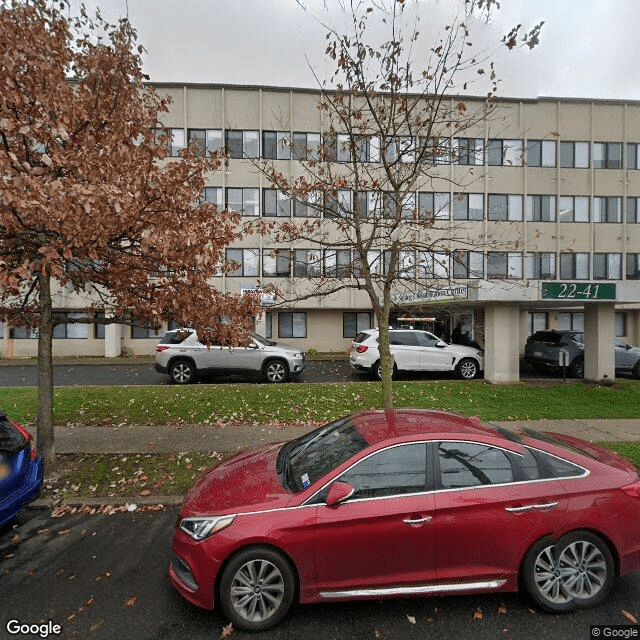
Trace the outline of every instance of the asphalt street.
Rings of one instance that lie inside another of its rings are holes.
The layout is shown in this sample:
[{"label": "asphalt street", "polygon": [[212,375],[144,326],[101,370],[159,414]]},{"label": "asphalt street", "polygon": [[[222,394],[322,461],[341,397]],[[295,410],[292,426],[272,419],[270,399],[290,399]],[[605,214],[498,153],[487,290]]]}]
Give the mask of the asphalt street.
[{"label": "asphalt street", "polygon": [[[157,373],[153,364],[120,364],[116,365],[102,364],[55,364],[54,369],[54,386],[92,385],[148,385],[169,384],[168,376]],[[371,376],[355,373],[346,361],[308,361],[305,370],[297,382],[301,383],[312,382],[346,382],[371,381]],[[18,387],[37,386],[37,368],[35,364],[13,364],[0,366],[0,387]],[[400,378],[410,380],[427,380],[456,379],[455,373],[431,372],[403,374]],[[255,380],[238,377],[207,376],[200,379],[198,383],[245,383],[254,384]],[[521,376],[526,379],[541,378],[524,366],[521,371]]]},{"label": "asphalt street", "polygon": [[[6,630],[8,621],[17,620],[24,624],[56,623],[62,627],[60,634],[47,637],[118,640],[208,640],[219,638],[226,622],[219,613],[201,610],[187,603],[174,591],[165,574],[170,555],[170,544],[177,508],[152,513],[124,513],[112,515],[71,515],[53,519],[47,510],[27,509],[14,524],[0,529],[0,638],[17,638]],[[235,630],[231,638],[262,640],[298,640],[311,637],[315,640],[408,640],[473,638],[479,640],[502,638],[570,640],[590,639],[591,624],[627,624],[622,609],[640,617],[640,572],[618,580],[607,602],[599,607],[557,617],[535,611],[516,594],[497,594],[297,606],[278,627],[262,634],[247,634]]]}]

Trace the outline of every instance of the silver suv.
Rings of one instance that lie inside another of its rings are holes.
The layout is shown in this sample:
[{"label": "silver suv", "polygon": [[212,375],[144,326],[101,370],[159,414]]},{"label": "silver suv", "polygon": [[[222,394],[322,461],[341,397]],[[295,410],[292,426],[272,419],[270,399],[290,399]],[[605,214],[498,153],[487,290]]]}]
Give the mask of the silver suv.
[{"label": "silver suv", "polygon": [[247,375],[256,376],[269,383],[281,383],[298,376],[303,372],[305,364],[305,355],[302,349],[273,342],[254,333],[249,347],[237,347],[207,346],[199,342],[195,331],[188,329],[169,330],[156,347],[155,368],[159,373],[168,374],[175,384],[187,384],[195,381],[199,374]]},{"label": "silver suv", "polygon": [[[410,329],[389,329],[390,350],[393,360],[393,371],[394,375],[399,371],[455,371],[459,377],[470,380],[478,376],[484,365],[483,351],[473,347],[454,344],[448,344],[429,332]],[[356,370],[370,372],[376,379],[381,379],[379,345],[379,332],[376,328],[360,332],[353,342],[349,360],[352,367]]]}]

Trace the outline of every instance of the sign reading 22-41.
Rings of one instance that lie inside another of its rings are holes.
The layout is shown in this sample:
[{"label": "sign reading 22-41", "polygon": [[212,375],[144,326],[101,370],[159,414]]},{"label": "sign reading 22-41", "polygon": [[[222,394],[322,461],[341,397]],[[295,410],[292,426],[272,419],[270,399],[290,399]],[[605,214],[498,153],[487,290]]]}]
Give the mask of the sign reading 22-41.
[{"label": "sign reading 22-41", "polygon": [[616,285],[612,283],[572,282],[543,282],[541,290],[541,298],[546,299],[564,299],[587,300],[615,300],[616,292]]}]

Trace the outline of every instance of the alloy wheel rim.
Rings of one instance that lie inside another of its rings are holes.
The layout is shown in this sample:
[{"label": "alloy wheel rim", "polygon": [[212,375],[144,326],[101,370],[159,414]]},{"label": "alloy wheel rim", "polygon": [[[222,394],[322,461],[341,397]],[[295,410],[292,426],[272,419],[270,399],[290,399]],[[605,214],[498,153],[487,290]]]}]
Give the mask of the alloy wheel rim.
[{"label": "alloy wheel rim", "polygon": [[263,622],[274,616],[279,609],[284,598],[285,585],[283,576],[279,569],[271,562],[261,559],[256,559],[245,563],[236,573],[231,584],[231,602],[238,615],[243,619],[250,622]]},{"label": "alloy wheel rim", "polygon": [[174,379],[178,382],[183,382],[188,381],[191,376],[191,372],[189,366],[183,364],[179,364],[174,367],[173,374]]},{"label": "alloy wheel rim", "polygon": [[547,600],[555,604],[563,604],[576,599],[586,599],[594,597],[604,586],[607,575],[607,564],[602,552],[593,544],[587,541],[577,541],[568,545],[557,556],[552,545],[542,550],[536,559],[534,567],[534,579],[539,593]]},{"label": "alloy wheel rim", "polygon": [[267,372],[267,376],[270,380],[274,382],[278,382],[284,379],[285,374],[285,370],[283,365],[278,363],[273,363],[268,366]]},{"label": "alloy wheel rim", "polygon": [[471,362],[464,362],[461,367],[461,373],[464,378],[473,378],[476,373],[476,366]]}]

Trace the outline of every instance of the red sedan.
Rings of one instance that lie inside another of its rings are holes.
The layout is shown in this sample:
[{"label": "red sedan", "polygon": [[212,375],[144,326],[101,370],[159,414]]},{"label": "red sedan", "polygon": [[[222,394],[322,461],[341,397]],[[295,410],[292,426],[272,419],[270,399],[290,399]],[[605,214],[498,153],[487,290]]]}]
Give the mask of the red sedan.
[{"label": "red sedan", "polygon": [[434,594],[515,591],[520,584],[540,608],[556,613],[599,604],[610,591],[616,576],[640,569],[640,483],[636,467],[613,452],[568,436],[529,431],[517,434],[485,425],[478,420],[442,411],[408,409],[388,411],[366,411],[335,421],[286,444],[269,445],[236,455],[200,478],[187,495],[175,530],[169,574],[174,585],[188,601],[205,608],[219,607],[236,627],[247,630],[265,630],[282,620],[292,603]]}]

